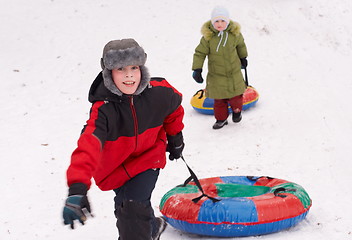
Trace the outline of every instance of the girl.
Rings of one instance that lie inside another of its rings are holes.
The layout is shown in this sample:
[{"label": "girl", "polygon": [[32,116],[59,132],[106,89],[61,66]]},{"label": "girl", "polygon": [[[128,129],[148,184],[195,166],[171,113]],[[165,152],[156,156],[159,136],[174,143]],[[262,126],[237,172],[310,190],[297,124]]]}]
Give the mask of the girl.
[{"label": "girl", "polygon": [[247,65],[247,49],[242,35],[240,29],[240,25],[234,21],[230,20],[228,11],[222,7],[216,7],[212,12],[211,19],[204,24],[201,29],[202,37],[199,44],[196,48],[193,58],[193,63],[192,67],[194,80],[199,83],[203,83],[202,71],[204,60],[208,55],[208,72],[206,80],[206,96],[214,99],[214,115],[217,122],[213,125],[213,129],[219,129],[228,124],[227,120],[228,116],[228,104],[230,105],[233,112],[232,118],[233,122],[240,122],[242,118],[241,114],[243,101],[242,96],[246,87],[241,70],[241,66],[245,68]]}]

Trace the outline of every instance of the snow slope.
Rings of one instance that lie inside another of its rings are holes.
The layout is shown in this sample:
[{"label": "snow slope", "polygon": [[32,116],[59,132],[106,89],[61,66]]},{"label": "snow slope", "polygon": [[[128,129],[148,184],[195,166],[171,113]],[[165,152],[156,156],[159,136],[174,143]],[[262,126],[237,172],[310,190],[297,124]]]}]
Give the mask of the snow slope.
[{"label": "snow slope", "polygon": [[[211,1],[201,0],[147,1],[75,0],[38,0],[34,1],[16,0],[0,0],[0,76],[1,102],[0,181],[0,240],[117,239],[113,209],[113,193],[100,191],[93,185],[89,195],[95,217],[88,220],[86,226],[79,226],[73,231],[62,224],[61,213],[66,194],[65,171],[82,127],[87,119],[90,105],[86,99],[89,86],[100,69],[99,61],[104,44],[111,39],[133,37],[142,45],[148,54],[147,66],[153,76],[163,76],[184,94],[186,147],[184,153],[186,160],[200,178],[229,175],[265,175],[290,180],[303,186],[313,199],[313,205],[306,219],[295,227],[279,233],[244,239],[282,239],[291,240],[352,239],[351,196],[348,185],[351,181],[352,129],[352,113],[350,104],[352,67],[352,2],[348,0],[325,0],[315,1],[293,0],[227,0]],[[225,5],[230,11],[232,20],[240,22],[250,56],[248,69],[249,81],[261,94],[256,107],[244,112],[242,123],[232,123],[217,132],[211,129],[215,118],[195,112],[189,104],[190,98],[202,86],[191,80],[191,65],[193,52],[200,39],[200,27],[209,17],[214,5]],[[156,211],[160,200],[164,193],[187,178],[188,172],[182,161],[172,161],[162,172],[152,200]],[[200,237],[183,233],[169,226],[161,239],[196,239]]]}]

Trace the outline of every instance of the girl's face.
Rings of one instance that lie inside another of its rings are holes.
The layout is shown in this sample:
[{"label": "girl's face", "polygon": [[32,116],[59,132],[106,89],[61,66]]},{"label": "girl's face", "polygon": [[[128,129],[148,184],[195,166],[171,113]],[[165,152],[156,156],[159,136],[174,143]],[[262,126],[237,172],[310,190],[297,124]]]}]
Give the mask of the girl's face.
[{"label": "girl's face", "polygon": [[114,82],[116,86],[122,93],[127,94],[133,94],[137,89],[140,83],[141,79],[141,75],[140,66],[130,65],[128,66],[112,70],[112,77]]},{"label": "girl's face", "polygon": [[214,28],[219,31],[222,31],[226,29],[227,27],[227,22],[223,20],[216,20],[213,24]]}]

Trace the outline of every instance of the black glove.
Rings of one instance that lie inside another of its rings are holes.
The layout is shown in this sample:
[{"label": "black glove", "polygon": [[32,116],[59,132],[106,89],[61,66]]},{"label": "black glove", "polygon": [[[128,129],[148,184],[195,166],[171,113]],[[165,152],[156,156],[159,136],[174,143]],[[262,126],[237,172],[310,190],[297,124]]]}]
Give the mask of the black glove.
[{"label": "black glove", "polygon": [[197,83],[203,83],[204,80],[203,79],[201,73],[202,73],[202,69],[196,69],[193,71],[193,75],[192,75],[194,79]]},{"label": "black glove", "polygon": [[64,224],[66,225],[70,224],[71,228],[74,229],[74,220],[79,220],[79,222],[83,225],[87,218],[86,214],[83,211],[84,208],[88,213],[91,213],[91,210],[89,202],[87,196],[86,197],[87,191],[87,187],[85,184],[81,183],[75,183],[70,186],[69,191],[69,195],[66,201],[63,211]]},{"label": "black glove", "polygon": [[241,66],[244,68],[246,68],[248,64],[248,62],[246,58],[242,58],[240,59],[241,63]]},{"label": "black glove", "polygon": [[169,155],[169,159],[172,160],[180,158],[182,156],[182,152],[184,148],[184,144],[182,132],[179,132],[179,133],[173,136],[167,135],[168,144],[167,145],[167,149],[166,151],[170,153]]}]

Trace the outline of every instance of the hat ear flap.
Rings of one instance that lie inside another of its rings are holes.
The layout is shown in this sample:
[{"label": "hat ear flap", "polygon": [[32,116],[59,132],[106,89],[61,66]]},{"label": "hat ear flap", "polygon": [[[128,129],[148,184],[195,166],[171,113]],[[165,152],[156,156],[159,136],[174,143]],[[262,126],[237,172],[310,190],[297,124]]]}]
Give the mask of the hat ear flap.
[{"label": "hat ear flap", "polygon": [[104,62],[102,57],[100,62],[102,69],[106,69],[105,68]]}]

